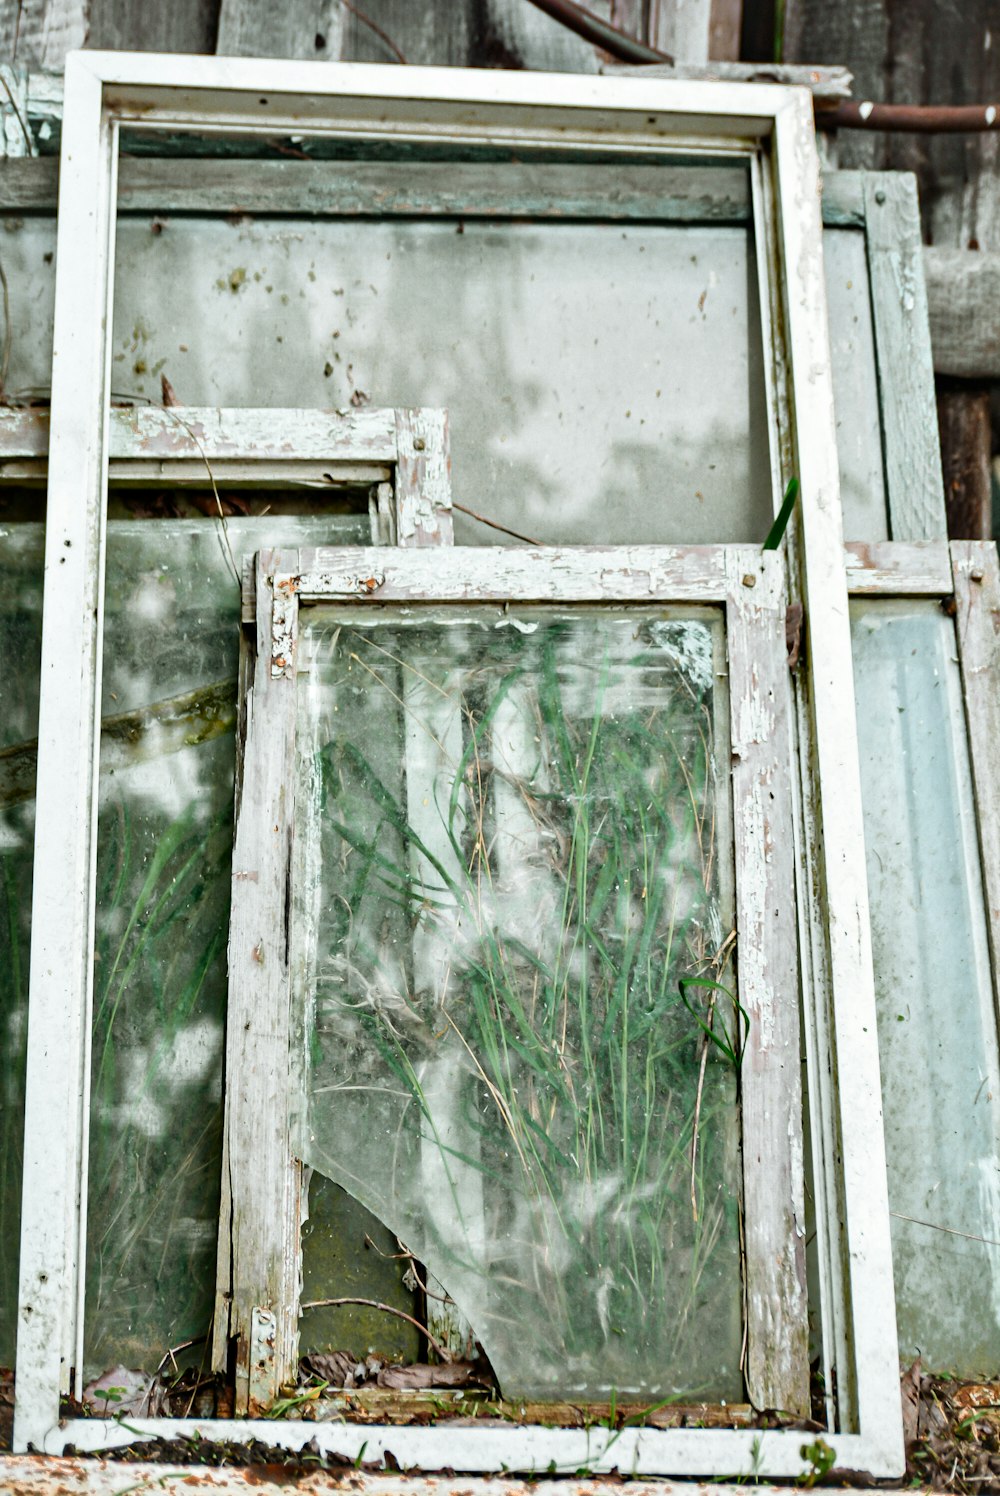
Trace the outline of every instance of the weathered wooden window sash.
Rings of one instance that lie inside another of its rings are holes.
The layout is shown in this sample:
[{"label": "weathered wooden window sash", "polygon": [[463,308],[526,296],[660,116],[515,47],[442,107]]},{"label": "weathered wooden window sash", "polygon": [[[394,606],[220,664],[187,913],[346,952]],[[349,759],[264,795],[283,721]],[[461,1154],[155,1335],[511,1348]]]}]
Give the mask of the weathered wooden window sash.
[{"label": "weathered wooden window sash", "polygon": [[[809,1382],[804,1251],[802,1147],[790,742],[790,689],[785,653],[786,595],[782,561],[775,555],[738,547],[683,550],[639,547],[608,550],[462,550],[382,555],[335,550],[261,554],[256,580],[257,660],[249,706],[233,887],[229,1005],[231,1094],[227,1136],[234,1203],[232,1293],[228,1328],[236,1343],[237,1407],[261,1414],[295,1371],[299,1277],[297,1179],[287,1123],[291,973],[316,931],[289,927],[289,912],[300,900],[293,869],[316,857],[314,829],[299,823],[309,810],[295,805],[296,671],[300,608],[340,600],[429,608],[436,604],[484,603],[513,608],[527,621],[538,606],[618,605],[719,604],[726,610],[733,805],[719,814],[722,827],[734,816],[736,922],[740,1002],[748,1015],[741,1078],[747,1353],[745,1375],[753,1405],[809,1416]],[[424,845],[434,845],[434,816],[420,811],[421,796],[430,793],[419,740],[407,748],[405,798]],[[457,731],[461,759],[461,720],[435,722],[440,740]],[[725,834],[717,854],[727,862],[732,849]]]},{"label": "weathered wooden window sash", "polygon": [[[94,1420],[59,1422],[59,1399],[79,1366],[87,1035],[90,1023],[94,841],[118,129],[309,133],[556,148],[575,156],[610,148],[637,156],[674,149],[750,160],[767,346],[772,363],[773,492],[776,500],[790,471],[802,479],[792,590],[805,604],[811,673],[800,729],[810,744],[804,794],[811,884],[803,904],[812,967],[800,969],[807,1051],[822,1081],[809,1095],[813,1157],[825,1182],[818,1192],[824,1251],[823,1321],[841,1395],[834,1441],[839,1465],[891,1475],[903,1468],[853,698],[821,252],[817,169],[808,94],[777,88],[641,80],[491,75],[198,58],[71,56],[66,72],[43,645],[25,1177],[47,1180],[45,1194],[28,1187],[22,1231],[16,1446],[55,1449],[135,1439],[137,1431]],[[531,1449],[520,1435],[515,1455],[486,1438],[460,1461],[452,1434],[267,1423],[267,1435],[293,1446],[317,1437],[322,1445],[354,1456],[367,1441],[369,1456],[392,1450],[404,1465],[546,1468],[550,1460],[692,1474],[722,1470],[796,1475],[804,1468],[801,1432],[731,1430],[539,1432]],[[232,1425],[203,1425],[203,1437],[229,1437]]]},{"label": "weathered wooden window sash", "polygon": [[972,776],[995,1004],[1000,1015],[1000,776],[997,764],[997,745],[1000,739],[1000,573],[996,542],[932,540],[849,545],[846,550],[848,585],[851,597],[935,598],[954,619]]},{"label": "weathered wooden window sash", "polygon": [[[306,487],[316,492],[368,487],[373,540],[381,544],[451,542],[449,454],[446,412],[438,410],[262,410],[118,405],[109,412],[108,447],[109,483],[121,488],[154,485],[204,488],[211,483],[286,493]],[[51,425],[48,409],[0,409],[0,483],[31,485],[47,476]]]}]

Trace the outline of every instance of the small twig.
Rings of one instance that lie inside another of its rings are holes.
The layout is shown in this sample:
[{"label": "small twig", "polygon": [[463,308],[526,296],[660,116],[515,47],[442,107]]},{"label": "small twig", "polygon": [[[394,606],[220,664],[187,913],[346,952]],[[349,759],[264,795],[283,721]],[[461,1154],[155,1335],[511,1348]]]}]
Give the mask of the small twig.
[{"label": "small twig", "polygon": [[301,1311],[327,1307],[354,1306],[370,1307],[397,1317],[409,1323],[425,1336],[430,1346],[444,1363],[451,1362],[451,1355],[436,1339],[428,1328],[413,1317],[401,1310],[382,1302],[360,1297],[341,1297],[313,1301],[301,1305]]},{"label": "small twig", "polygon": [[965,1232],[936,1223],[929,1222],[890,1210],[890,1216],[929,1229],[939,1231],[982,1244],[1000,1247],[1000,1240],[988,1238]]},{"label": "small twig", "polygon": [[[242,582],[228,534],[226,519],[221,499],[207,453],[192,427],[179,414],[177,409],[164,401],[156,402],[149,397],[134,395],[117,397],[140,402],[161,410],[177,422],[186,432],[198,450],[204,464],[215,500],[230,565],[238,588],[242,588]],[[170,389],[168,381],[165,388]]]},{"label": "small twig", "polygon": [[0,261],[0,287],[2,287],[2,298],[4,325],[2,344],[2,353],[0,353],[0,402],[5,401],[11,349],[12,336],[8,279],[1,259]]},{"label": "small twig", "polygon": [[[690,1194],[693,1222],[698,1223],[698,1213],[696,1191],[696,1167],[700,1118],[709,1042],[709,1035],[705,1032],[702,1039],[702,1048],[699,1067],[699,1074],[693,1122],[691,1159]],[[713,988],[709,996],[707,1023],[708,1027],[712,1026],[717,992]]]},{"label": "small twig", "polygon": [[154,1376],[158,1376],[162,1370],[168,1358],[173,1362],[175,1371],[177,1371],[175,1357],[176,1353],[207,1340],[207,1333],[184,1341],[166,1351],[158,1364]]},{"label": "small twig", "polygon": [[[413,1253],[402,1247],[402,1243],[398,1243],[403,1250],[395,1254],[385,1253],[366,1232],[364,1239],[365,1245],[376,1251],[384,1260],[393,1261],[406,1261],[409,1265],[407,1270],[412,1276],[417,1285],[426,1296],[439,1302],[446,1303],[452,1302],[446,1294],[439,1294],[432,1292],[421,1279],[417,1271],[417,1261]],[[403,1281],[406,1286],[406,1275],[404,1274]]]},{"label": "small twig", "polygon": [[350,0],[340,0],[341,6],[355,16],[362,24],[367,26],[393,53],[401,64],[407,65],[407,60],[399,47],[386,32],[363,11]]},{"label": "small twig", "polygon": [[541,542],[537,541],[480,514],[463,504],[453,501],[452,507],[467,515],[482,524],[499,531],[521,541],[534,546],[540,546]]}]

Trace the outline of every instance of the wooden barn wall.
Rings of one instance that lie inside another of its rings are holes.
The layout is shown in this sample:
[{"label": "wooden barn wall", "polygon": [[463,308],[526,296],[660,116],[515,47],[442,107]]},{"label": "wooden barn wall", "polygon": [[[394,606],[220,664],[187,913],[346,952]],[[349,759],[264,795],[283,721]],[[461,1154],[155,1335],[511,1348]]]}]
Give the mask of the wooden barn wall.
[{"label": "wooden barn wall", "polygon": [[[955,368],[991,377],[939,379],[938,400],[950,533],[957,538],[987,539],[993,530],[992,459],[1000,443],[998,423],[991,419],[1000,344],[1000,317],[994,292],[1000,273],[1000,133],[890,134],[847,131],[837,143],[839,166],[910,170],[918,177],[925,242],[932,247],[929,269],[935,301],[932,316],[937,358],[939,333],[952,341],[954,328],[965,327]],[[1000,9],[995,0],[964,0],[960,6],[925,0],[788,0],[785,25],[785,60],[847,63],[854,74],[855,98],[921,104],[987,104],[1000,98]]]},{"label": "wooden barn wall", "polygon": [[[255,0],[174,0],[158,4],[151,0],[0,0],[0,56],[30,66],[60,69],[67,49],[84,45],[97,48],[378,61],[394,61],[396,48],[409,63],[595,71],[599,61],[594,49],[523,0],[366,0],[362,6],[345,6],[338,0],[287,0],[282,6]],[[605,19],[611,19],[611,0],[592,0],[590,8]],[[716,28],[723,26],[723,12],[712,12]]]}]

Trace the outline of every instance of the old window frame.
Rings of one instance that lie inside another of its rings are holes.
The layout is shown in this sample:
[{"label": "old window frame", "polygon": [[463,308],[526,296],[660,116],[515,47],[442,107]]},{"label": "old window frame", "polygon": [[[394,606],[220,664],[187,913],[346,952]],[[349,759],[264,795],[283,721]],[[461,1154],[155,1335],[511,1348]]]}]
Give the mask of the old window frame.
[{"label": "old window frame", "polygon": [[396,549],[392,554],[331,548],[260,553],[252,588],[257,634],[252,690],[243,711],[252,721],[241,766],[231,924],[228,1067],[237,1084],[227,1103],[227,1185],[233,1197],[220,1238],[220,1284],[215,1365],[224,1370],[230,1343],[235,1347],[236,1411],[263,1414],[295,1371],[301,1255],[299,1245],[299,1180],[283,1103],[287,1103],[291,977],[287,912],[293,906],[295,874],[286,853],[296,840],[294,748],[297,718],[294,663],[301,607],[331,601],[391,603],[417,609],[433,603],[607,605],[694,603],[723,607],[729,677],[735,882],[740,1001],[749,1015],[741,1076],[747,1384],[757,1407],[809,1408],[809,1354],[803,1243],[802,1113],[799,1014],[789,995],[797,992],[794,844],[792,825],[791,696],[785,652],[786,585],[782,558],[745,546],[682,548],[640,547],[454,550],[447,558]]},{"label": "old window frame", "polygon": [[[837,1435],[839,1463],[886,1475],[901,1470],[902,1452],[860,797],[820,231],[818,174],[809,93],[783,87],[508,74],[86,53],[68,58],[59,208],[59,240],[73,249],[58,255],[41,707],[36,886],[44,890],[33,931],[25,1164],[29,1177],[47,1180],[45,1197],[27,1195],[23,1221],[16,1445],[55,1449],[100,1437],[92,1422],[59,1423],[59,1394],[67,1388],[77,1340],[80,1179],[92,938],[95,787],[100,674],[111,307],[119,128],[365,133],[385,137],[642,152],[669,147],[754,157],[754,207],[767,286],[764,314],[780,327],[772,353],[774,473],[797,471],[804,491],[794,569],[806,610],[807,632],[821,659],[802,719],[810,744],[810,772],[825,794],[806,829],[811,883],[805,901],[815,970],[805,978],[807,1029],[815,1022],[822,1052],[835,1056],[840,1082],[811,1101],[813,1145],[824,1153],[827,1281],[843,1276],[843,1290],[823,1292],[843,1352],[841,1393],[850,1431]],[[726,1468],[764,1475],[802,1471],[801,1435],[779,1430],[756,1434],[678,1431],[671,1435],[670,1469],[691,1474]],[[441,1462],[441,1442],[429,1433],[415,1458],[422,1464]]]},{"label": "old window frame", "polygon": [[995,1010],[1000,1020],[1000,776],[997,771],[997,745],[1000,741],[1000,695],[996,683],[1000,675],[1000,564],[996,542],[930,540],[848,544],[845,549],[849,595],[855,597],[936,599],[954,616],[957,653],[967,734]]}]

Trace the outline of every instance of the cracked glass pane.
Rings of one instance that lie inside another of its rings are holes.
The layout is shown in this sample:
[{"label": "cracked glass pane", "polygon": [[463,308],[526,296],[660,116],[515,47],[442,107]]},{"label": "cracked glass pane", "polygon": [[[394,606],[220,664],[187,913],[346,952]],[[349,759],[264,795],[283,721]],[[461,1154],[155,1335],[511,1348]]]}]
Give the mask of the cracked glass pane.
[{"label": "cracked glass pane", "polygon": [[507,1396],[737,1399],[742,1395],[738,1156],[738,1042],[732,993],[732,884],[722,613],[708,609],[586,610],[469,608],[359,611],[325,606],[304,611],[298,661],[297,831],[292,956],[297,1034],[293,1057],[295,1126],[300,1156],[362,1202],[428,1268],[472,1326]]}]

